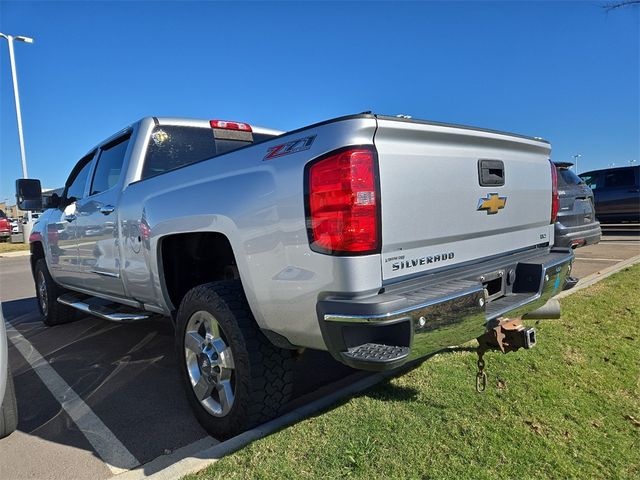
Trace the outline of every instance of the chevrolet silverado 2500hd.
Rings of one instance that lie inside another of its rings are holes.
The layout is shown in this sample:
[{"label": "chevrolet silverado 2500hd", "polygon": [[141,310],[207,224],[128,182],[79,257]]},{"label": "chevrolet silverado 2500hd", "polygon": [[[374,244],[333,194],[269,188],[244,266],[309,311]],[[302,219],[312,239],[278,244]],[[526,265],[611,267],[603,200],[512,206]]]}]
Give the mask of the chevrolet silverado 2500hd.
[{"label": "chevrolet silverado 2500hd", "polygon": [[[117,322],[136,322],[157,314],[169,317],[175,323],[177,356],[189,400],[201,423],[215,435],[225,437],[277,415],[291,396],[293,360],[302,348],[327,350],[339,361],[359,369],[384,370],[496,331],[494,346],[504,351],[534,344],[535,334],[510,320],[537,310],[565,286],[573,257],[570,250],[553,248],[554,224],[558,203],[549,143],[540,139],[487,130],[375,115],[367,113],[334,119],[289,132],[254,127],[245,123],[171,118],[144,118],[90,149],[70,173],[61,198],[54,197],[30,235],[32,267],[40,309],[47,326],[70,321],[77,310]],[[38,181],[20,180],[17,194],[20,205],[38,209]]]}]

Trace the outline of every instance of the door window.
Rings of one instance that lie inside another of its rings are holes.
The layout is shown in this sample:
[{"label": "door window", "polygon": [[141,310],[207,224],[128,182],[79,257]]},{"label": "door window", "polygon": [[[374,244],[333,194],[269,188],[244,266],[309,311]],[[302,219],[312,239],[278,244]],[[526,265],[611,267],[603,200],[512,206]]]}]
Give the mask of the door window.
[{"label": "door window", "polygon": [[629,168],[625,169],[615,170],[605,174],[605,186],[613,188],[618,187],[626,187],[633,186],[635,182],[635,178],[633,170],[634,169]]},{"label": "door window", "polygon": [[588,186],[593,190],[597,189],[598,187],[598,180],[599,174],[597,173],[593,173],[595,174],[581,174],[580,177],[586,184]]},{"label": "door window", "polygon": [[76,200],[82,199],[84,196],[87,179],[90,171],[91,161],[96,153],[94,151],[81,159],[72,172],[69,179],[67,181],[67,188],[64,197],[68,199],[74,198]]},{"label": "door window", "polygon": [[130,137],[130,133],[102,147],[100,153],[93,178],[90,195],[94,195],[108,190],[116,185],[120,177],[124,160]]}]

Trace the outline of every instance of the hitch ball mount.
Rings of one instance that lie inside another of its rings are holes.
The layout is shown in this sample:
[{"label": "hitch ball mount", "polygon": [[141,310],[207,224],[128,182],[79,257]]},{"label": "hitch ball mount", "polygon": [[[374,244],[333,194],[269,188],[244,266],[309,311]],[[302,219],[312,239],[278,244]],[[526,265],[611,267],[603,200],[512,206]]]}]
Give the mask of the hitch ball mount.
[{"label": "hitch ball mount", "polygon": [[522,348],[529,349],[536,345],[536,336],[535,329],[531,327],[525,327],[520,318],[517,319],[499,319],[494,321],[488,325],[488,329],[482,336],[478,337],[479,351],[497,350],[506,353]]}]

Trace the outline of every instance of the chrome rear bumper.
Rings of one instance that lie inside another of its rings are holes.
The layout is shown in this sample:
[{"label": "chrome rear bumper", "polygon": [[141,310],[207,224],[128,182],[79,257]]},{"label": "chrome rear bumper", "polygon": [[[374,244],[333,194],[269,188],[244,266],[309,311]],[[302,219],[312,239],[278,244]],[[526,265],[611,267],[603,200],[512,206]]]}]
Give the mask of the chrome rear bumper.
[{"label": "chrome rear bumper", "polygon": [[[487,321],[501,317],[517,317],[540,308],[553,296],[561,291],[570,272],[573,255],[569,249],[548,249],[543,252],[527,252],[467,267],[429,275],[423,278],[395,285],[384,293],[373,297],[349,299],[329,296],[318,303],[319,320],[325,343],[334,357],[351,367],[372,370],[384,370],[397,367],[407,361],[428,355],[450,346],[459,345],[483,335]],[[485,278],[502,276],[503,295],[490,302],[486,301],[487,296]]]}]

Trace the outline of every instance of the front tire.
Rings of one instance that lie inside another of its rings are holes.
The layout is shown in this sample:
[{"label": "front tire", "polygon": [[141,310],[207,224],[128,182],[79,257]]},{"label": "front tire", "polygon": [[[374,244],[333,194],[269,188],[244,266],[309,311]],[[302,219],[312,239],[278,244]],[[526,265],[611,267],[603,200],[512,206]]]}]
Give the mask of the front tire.
[{"label": "front tire", "polygon": [[69,307],[61,304],[57,302],[57,298],[67,291],[55,283],[48,270],[45,259],[42,258],[37,260],[34,272],[36,288],[36,293],[39,309],[43,317],[43,322],[49,326],[54,326],[70,322],[76,319],[76,311]]},{"label": "front tire", "polygon": [[177,314],[176,345],[181,377],[190,403],[199,421],[207,431],[217,438],[228,438],[279,415],[291,396],[293,389],[293,373],[294,359],[292,351],[280,349],[271,344],[258,327],[251,313],[240,282],[236,280],[209,283],[191,289],[182,301]]}]

